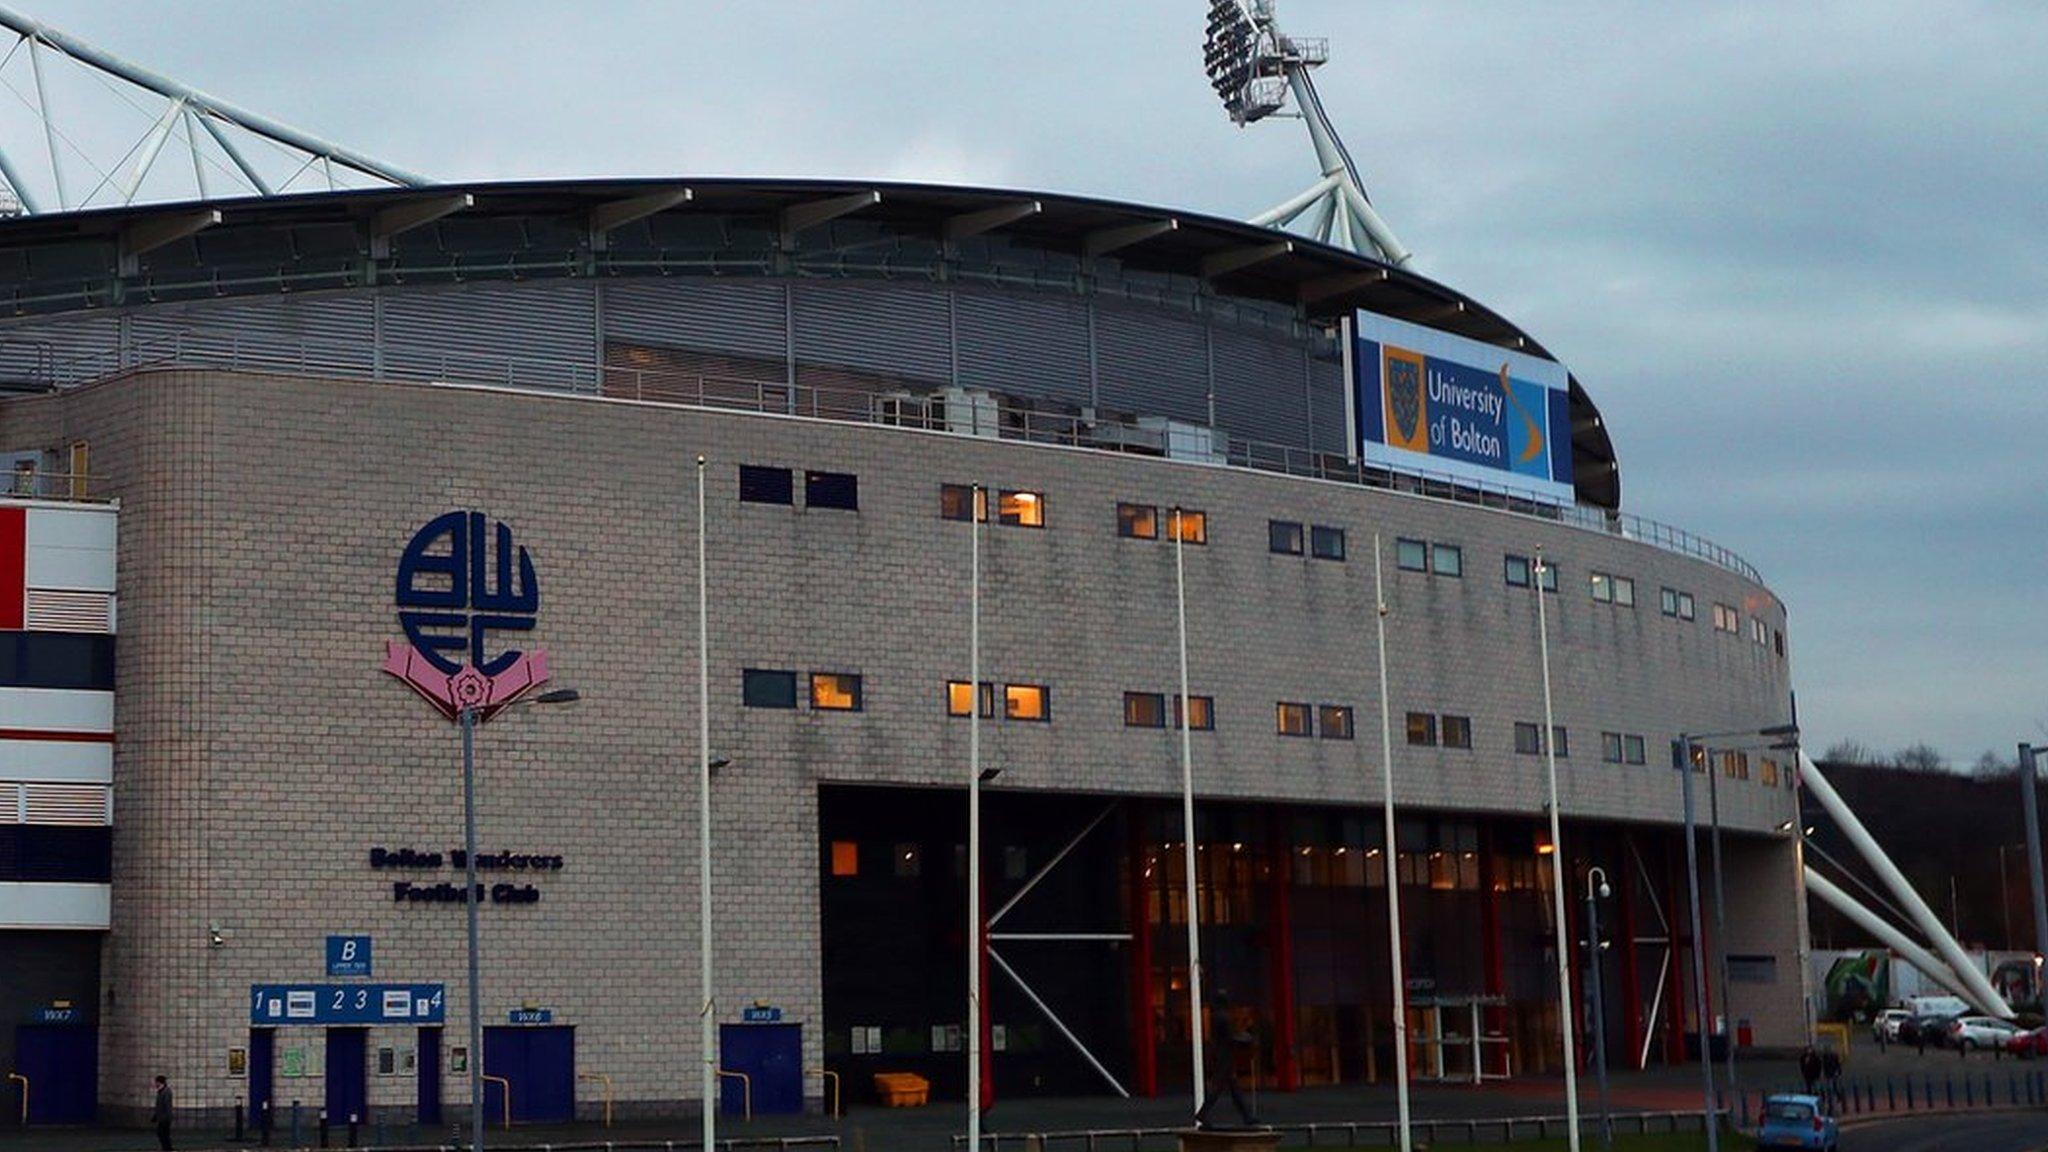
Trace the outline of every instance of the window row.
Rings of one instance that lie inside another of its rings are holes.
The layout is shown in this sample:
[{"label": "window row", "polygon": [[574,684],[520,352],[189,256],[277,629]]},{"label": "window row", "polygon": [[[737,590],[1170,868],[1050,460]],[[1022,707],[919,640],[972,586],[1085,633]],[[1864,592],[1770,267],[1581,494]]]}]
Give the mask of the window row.
[{"label": "window row", "polygon": [[1609,763],[1622,763],[1634,765],[1646,764],[1646,738],[1639,734],[1629,734],[1613,732],[1602,732],[1602,761]]},{"label": "window row", "polygon": [[[996,490],[998,522],[1004,525],[1035,528],[1044,528],[1046,523],[1046,503],[1043,493],[1029,490]],[[946,484],[940,488],[940,517],[946,520],[987,522],[989,517],[988,499],[990,490],[969,485]]]},{"label": "window row", "polygon": [[1269,551],[1276,554],[1300,556],[1304,554],[1305,542],[1308,555],[1318,559],[1341,561],[1346,560],[1346,534],[1344,528],[1322,525],[1307,525],[1294,521],[1269,520]]},{"label": "window row", "polygon": [[[1126,692],[1124,696],[1124,722],[1127,727],[1152,728],[1182,728],[1182,698],[1177,694],[1170,696],[1160,693]],[[1213,730],[1215,726],[1213,698],[1206,696],[1189,696],[1188,701],[1186,727],[1192,730]],[[1169,718],[1169,700],[1172,712]]]},{"label": "window row", "polygon": [[[794,472],[790,468],[741,464],[739,468],[739,498],[742,502],[794,506]],[[858,511],[858,478],[855,474],[823,471],[804,471],[805,504],[807,508]]]},{"label": "window row", "polygon": [[[827,868],[829,875],[840,878],[857,877],[862,874],[862,844],[852,840],[832,840],[827,849]],[[917,878],[923,874],[925,848],[917,842],[898,842],[888,847],[888,869],[898,878]],[[1029,872],[1029,852],[1024,846],[1010,845],[1001,849],[1001,876],[1007,880],[1023,880]],[[955,877],[964,878],[967,872],[967,848],[965,844],[953,844],[951,866]],[[886,845],[869,844],[867,854],[872,867],[874,852]]]},{"label": "window row", "polygon": [[[1504,558],[1504,580],[1508,586],[1529,588],[1538,577],[1538,563],[1526,555],[1506,554]],[[1554,593],[1558,592],[1558,572],[1555,564],[1545,560],[1541,564],[1540,579],[1543,592]]]},{"label": "window row", "polygon": [[1472,748],[1472,724],[1468,716],[1422,712],[1408,712],[1405,717],[1407,744],[1418,746],[1438,746],[1468,750]]},{"label": "window row", "polygon": [[[798,673],[790,670],[742,669],[743,704],[748,707],[790,709],[798,708]],[[834,672],[810,672],[808,676],[809,708],[820,711],[860,711],[862,707],[862,677],[857,674]]]},{"label": "window row", "polygon": [[1623,607],[1633,608],[1636,604],[1634,579],[1595,571],[1590,574],[1590,595],[1595,602],[1610,603]]},{"label": "window row", "polygon": [[1163,510],[1154,504],[1118,503],[1116,507],[1117,534],[1120,538],[1152,540],[1162,537],[1162,524],[1165,538],[1188,544],[1207,544],[1205,511],[1182,508]]},{"label": "window row", "polygon": [[1354,736],[1354,710],[1348,705],[1321,704],[1312,706],[1305,702],[1281,702],[1276,705],[1276,731],[1282,736],[1311,737],[1318,735],[1326,739],[1351,740]]},{"label": "window row", "polygon": [[[1050,720],[1050,688],[1044,685],[1026,684],[1005,684],[1001,687],[1004,706],[1003,716],[1007,720],[1042,722]],[[997,687],[993,682],[982,681],[977,695],[966,681],[948,681],[946,685],[947,713],[953,717],[969,717],[975,695],[979,696],[979,715],[985,719],[993,716]]]},{"label": "window row", "polygon": [[1402,570],[1427,573],[1456,578],[1463,576],[1462,548],[1458,545],[1407,538],[1397,538],[1397,566]]},{"label": "window row", "polygon": [[[1542,755],[1545,751],[1542,735],[1542,725],[1532,722],[1517,722],[1514,726],[1514,744],[1516,753],[1527,755]],[[1569,744],[1567,728],[1562,725],[1555,725],[1552,729],[1556,758],[1569,758]]]}]

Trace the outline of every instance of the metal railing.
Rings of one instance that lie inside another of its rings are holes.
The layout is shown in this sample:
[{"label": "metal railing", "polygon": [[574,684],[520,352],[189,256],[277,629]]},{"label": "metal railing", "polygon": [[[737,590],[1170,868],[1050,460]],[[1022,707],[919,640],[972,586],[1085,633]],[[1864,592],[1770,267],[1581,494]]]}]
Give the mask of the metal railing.
[{"label": "metal railing", "polygon": [[[1179,1147],[1179,1139],[1189,1128],[1186,1124],[1174,1126],[993,1133],[983,1136],[983,1152],[1164,1152]],[[1433,1146],[1452,1136],[1474,1145],[1485,1135],[1503,1144],[1549,1140],[1567,1131],[1568,1118],[1561,1115],[1523,1116],[1412,1121],[1411,1132],[1420,1141]],[[1396,1146],[1398,1126],[1394,1121],[1330,1121],[1267,1125],[1285,1147],[1363,1148]],[[1645,1135],[1705,1130],[1704,1111],[1614,1112],[1612,1119],[1615,1131]],[[1580,1118],[1581,1132],[1597,1131],[1599,1117],[1587,1115]],[[959,1152],[966,1152],[966,1137],[954,1135],[951,1146]]]},{"label": "metal railing", "polygon": [[70,360],[38,360],[35,382],[53,387],[90,383],[138,371],[187,368],[321,375],[397,383],[465,384],[564,391],[639,402],[943,431],[978,437],[1132,454],[1344,483],[1527,516],[1700,559],[1762,585],[1758,571],[1735,552],[1675,526],[1646,518],[1568,504],[1529,490],[1437,472],[1389,469],[1333,452],[1234,436],[1205,425],[1165,420],[1095,416],[957,389],[861,389],[693,373],[655,366],[386,350],[367,355],[361,343],[305,340],[282,352],[273,341],[245,344],[237,334],[182,332]]},{"label": "metal railing", "polygon": [[8,498],[53,501],[93,502],[97,499],[93,494],[94,481],[99,478],[80,473],[47,470],[31,467],[23,467],[6,474],[4,480],[0,480],[0,495]]}]

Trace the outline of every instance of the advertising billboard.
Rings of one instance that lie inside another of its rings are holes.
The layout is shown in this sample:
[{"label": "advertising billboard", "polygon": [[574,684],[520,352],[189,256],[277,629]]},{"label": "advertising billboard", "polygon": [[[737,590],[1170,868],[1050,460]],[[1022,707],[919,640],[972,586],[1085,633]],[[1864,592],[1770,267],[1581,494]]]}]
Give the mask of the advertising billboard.
[{"label": "advertising billboard", "polygon": [[1573,498],[1567,371],[1559,363],[1359,310],[1352,317],[1348,350],[1358,453],[1367,462],[1397,470],[1448,475],[1494,488],[1510,487],[1568,504]]}]

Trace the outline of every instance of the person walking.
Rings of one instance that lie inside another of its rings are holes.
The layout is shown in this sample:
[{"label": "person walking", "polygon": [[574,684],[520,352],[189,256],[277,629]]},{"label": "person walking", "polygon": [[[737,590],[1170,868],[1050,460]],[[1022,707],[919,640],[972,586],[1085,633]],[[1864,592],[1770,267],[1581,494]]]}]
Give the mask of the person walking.
[{"label": "person walking", "polygon": [[1215,1054],[1212,1058],[1221,1067],[1212,1067],[1205,1101],[1195,1118],[1197,1128],[1209,1128],[1209,1112],[1222,1098],[1218,1088],[1219,1079],[1223,1091],[1227,1091],[1244,1127],[1256,1126],[1258,1121],[1246,1104],[1238,1080],[1236,1066],[1239,1053],[1250,1050],[1255,1042],[1249,1031],[1234,1026],[1229,1010],[1228,992],[1220,988],[1212,999],[1210,1010],[1211,1048]]},{"label": "person walking", "polygon": [[1819,1053],[1810,1045],[1803,1050],[1798,1059],[1798,1067],[1802,1078],[1805,1095],[1816,1095],[1816,1087],[1821,1075],[1822,1065]]},{"label": "person walking", "polygon": [[173,1104],[173,1094],[164,1076],[159,1075],[154,1078],[155,1091],[151,1117],[160,1148],[168,1152],[173,1148],[171,1133],[171,1120]]},{"label": "person walking", "polygon": [[1821,1072],[1825,1085],[1826,1099],[1832,1099],[1832,1109],[1838,1110],[1842,1107],[1843,1099],[1841,1080],[1842,1061],[1837,1051],[1832,1047],[1828,1047],[1821,1054]]}]

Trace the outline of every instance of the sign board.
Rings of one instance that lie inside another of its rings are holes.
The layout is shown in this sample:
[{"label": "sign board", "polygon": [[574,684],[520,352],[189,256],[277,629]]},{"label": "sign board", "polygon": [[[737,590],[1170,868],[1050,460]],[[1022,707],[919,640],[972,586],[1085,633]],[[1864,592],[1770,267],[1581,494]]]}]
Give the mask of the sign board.
[{"label": "sign board", "polygon": [[743,1008],[742,1013],[742,1021],[746,1023],[774,1023],[782,1020],[782,1010],[778,1007],[762,1005],[756,1005]]},{"label": "sign board", "polygon": [[330,977],[366,977],[372,975],[372,938],[368,936],[331,936],[326,937],[326,972]]},{"label": "sign board", "polygon": [[1401,471],[1437,474],[1496,489],[1511,488],[1567,504],[1574,500],[1568,373],[1558,362],[1359,310],[1350,319],[1347,347],[1358,454],[1366,462]]},{"label": "sign board", "polygon": [[37,1009],[34,1014],[33,1021],[39,1024],[70,1024],[79,1022],[80,1014],[76,1007],[67,1005],[63,1006],[47,1006]]},{"label": "sign board", "polygon": [[250,986],[250,1022],[254,1025],[339,1025],[399,1023],[416,1024],[438,1024],[444,1021],[444,989],[442,984],[352,984],[348,985],[276,984]]},{"label": "sign board", "polygon": [[544,1008],[512,1009],[508,1014],[508,1023],[514,1025],[544,1025],[552,1023],[552,1010]]}]

